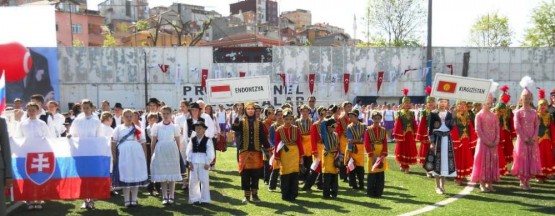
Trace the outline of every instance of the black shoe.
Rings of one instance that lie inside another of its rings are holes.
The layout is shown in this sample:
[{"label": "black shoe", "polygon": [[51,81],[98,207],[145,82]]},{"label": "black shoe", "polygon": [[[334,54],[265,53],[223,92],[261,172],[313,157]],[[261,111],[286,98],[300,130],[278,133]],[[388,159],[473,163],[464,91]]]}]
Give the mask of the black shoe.
[{"label": "black shoe", "polygon": [[252,198],[253,202],[261,202],[261,201],[257,194],[252,194]]}]

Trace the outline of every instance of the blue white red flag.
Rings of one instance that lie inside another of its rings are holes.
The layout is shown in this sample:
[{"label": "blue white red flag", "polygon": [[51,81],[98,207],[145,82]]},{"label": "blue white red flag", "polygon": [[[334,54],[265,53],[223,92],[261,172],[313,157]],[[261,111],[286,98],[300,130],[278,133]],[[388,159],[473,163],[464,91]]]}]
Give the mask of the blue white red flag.
[{"label": "blue white red flag", "polygon": [[56,200],[90,198],[101,199],[106,199],[110,197],[111,180],[110,175],[110,167],[111,153],[108,138],[86,138],[76,139],[60,138],[50,139],[30,137],[32,138],[11,138],[12,164],[14,176],[13,200]]},{"label": "blue white red flag", "polygon": [[0,114],[1,116],[6,107],[6,87],[5,76],[5,72],[2,72],[2,74],[0,80]]}]

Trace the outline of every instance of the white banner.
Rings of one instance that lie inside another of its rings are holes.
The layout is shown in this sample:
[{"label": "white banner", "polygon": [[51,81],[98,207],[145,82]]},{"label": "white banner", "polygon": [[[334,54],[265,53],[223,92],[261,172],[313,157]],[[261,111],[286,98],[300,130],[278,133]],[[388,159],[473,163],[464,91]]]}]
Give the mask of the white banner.
[{"label": "white banner", "polygon": [[444,98],[457,100],[461,100],[473,102],[485,102],[493,81],[482,79],[465,77],[443,74],[436,74],[435,78],[433,83],[431,96],[439,98]]},{"label": "white banner", "polygon": [[242,77],[223,79],[209,79],[206,81],[207,87],[207,99],[210,104],[219,104],[230,103],[264,101],[269,101],[271,97],[270,80],[269,76],[259,76],[257,77]]}]

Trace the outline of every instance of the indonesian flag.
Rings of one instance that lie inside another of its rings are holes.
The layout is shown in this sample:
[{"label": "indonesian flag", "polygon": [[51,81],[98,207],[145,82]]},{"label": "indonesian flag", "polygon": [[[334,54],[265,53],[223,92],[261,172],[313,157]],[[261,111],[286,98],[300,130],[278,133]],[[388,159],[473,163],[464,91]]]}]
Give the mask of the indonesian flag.
[{"label": "indonesian flag", "polygon": [[380,71],[378,72],[377,83],[377,90],[378,94],[381,87],[383,81],[384,75],[384,71]]},{"label": "indonesian flag", "polygon": [[315,75],[316,74],[312,73],[310,74],[309,75],[309,88],[310,94],[313,94],[314,86],[315,79]]},{"label": "indonesian flag", "polygon": [[453,75],[453,65],[451,64],[449,64],[445,66],[449,69],[451,75]]},{"label": "indonesian flag", "polygon": [[350,158],[348,162],[347,169],[347,173],[349,173],[355,169],[356,167],[355,162],[353,158]]},{"label": "indonesian flag", "polygon": [[201,74],[201,88],[205,90],[206,88],[206,81],[208,77],[208,69],[202,69]]},{"label": "indonesian flag", "polygon": [[6,88],[5,75],[5,71],[3,71],[3,72],[0,79],[0,115],[2,114],[6,107]]},{"label": "indonesian flag", "polygon": [[439,81],[438,84],[438,86],[436,90],[439,92],[450,93],[454,93],[456,89],[457,83],[453,82],[443,81]]},{"label": "indonesian flag", "polygon": [[350,74],[348,73],[344,73],[343,79],[344,83],[344,90],[345,94],[347,94],[349,89],[350,78]]},{"label": "indonesian flag", "polygon": [[316,158],[311,165],[310,169],[317,173],[321,173],[321,162],[320,158]]},{"label": "indonesian flag", "polygon": [[239,77],[245,77],[246,73],[247,72],[240,71],[239,73]]},{"label": "indonesian flag", "polygon": [[220,85],[216,86],[211,86],[210,96],[213,98],[227,98],[231,97],[231,89],[230,85]]},{"label": "indonesian flag", "polygon": [[379,157],[373,165],[371,169],[371,171],[375,171],[379,166],[382,162],[384,158],[383,156],[381,157]]}]

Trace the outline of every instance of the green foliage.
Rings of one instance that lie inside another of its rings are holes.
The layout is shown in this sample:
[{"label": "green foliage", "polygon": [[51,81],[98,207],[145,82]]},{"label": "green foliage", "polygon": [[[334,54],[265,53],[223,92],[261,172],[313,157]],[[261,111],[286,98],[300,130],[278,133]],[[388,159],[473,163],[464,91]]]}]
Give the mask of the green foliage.
[{"label": "green foliage", "polygon": [[139,20],[138,22],[137,20],[136,26],[138,31],[141,31],[146,30],[150,28],[150,25],[148,21],[144,20]]},{"label": "green foliage", "polygon": [[128,25],[124,23],[120,23],[116,25],[116,30],[119,32],[123,33],[127,33],[128,31]]},{"label": "green foliage", "polygon": [[551,2],[546,1],[542,2],[540,6],[534,9],[532,19],[533,26],[526,30],[526,34],[524,40],[522,44],[523,46],[538,47],[555,47],[555,1],[552,0]]},{"label": "green foliage", "polygon": [[480,16],[474,24],[471,29],[470,36],[470,42],[472,46],[485,47],[507,47],[511,45],[511,41],[512,33],[510,30],[507,17],[500,15],[496,12],[494,13],[488,14]]},{"label": "green foliage", "polygon": [[373,36],[375,37],[371,37],[369,42],[362,42],[358,44],[357,43],[357,47],[422,47],[425,46],[418,41],[419,40],[414,39],[410,39],[398,41],[393,41],[389,44],[388,40],[383,37],[379,36]]},{"label": "green foliage", "polygon": [[105,38],[103,42],[103,47],[116,47],[117,43],[116,39],[111,35],[113,34],[107,34],[106,33]]},{"label": "green foliage", "polygon": [[424,9],[422,1],[412,0],[368,0],[366,9],[365,18],[368,31],[366,33],[369,39],[372,32],[376,35],[384,35],[377,41],[368,41],[368,43],[374,43],[380,46],[394,46],[398,47],[407,46],[414,46],[419,45],[418,42],[421,37],[421,28],[425,25],[425,21],[427,17],[427,11]]}]

